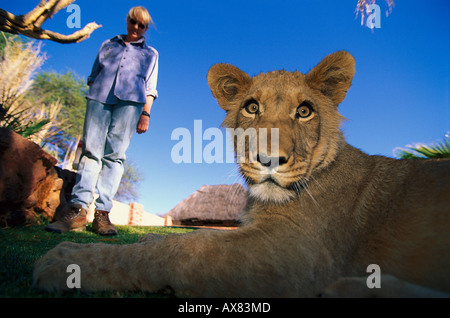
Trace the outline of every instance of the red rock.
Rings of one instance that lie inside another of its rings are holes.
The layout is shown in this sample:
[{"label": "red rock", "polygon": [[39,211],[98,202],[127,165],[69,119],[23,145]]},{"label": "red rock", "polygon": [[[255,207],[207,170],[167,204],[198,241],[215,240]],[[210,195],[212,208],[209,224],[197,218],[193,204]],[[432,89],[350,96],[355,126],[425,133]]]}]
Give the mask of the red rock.
[{"label": "red rock", "polygon": [[38,145],[5,128],[0,128],[0,227],[11,226],[33,221],[39,221],[41,215],[48,218],[53,218],[56,208],[60,205],[59,198],[62,187],[62,181],[53,167],[58,161],[47,153]]}]

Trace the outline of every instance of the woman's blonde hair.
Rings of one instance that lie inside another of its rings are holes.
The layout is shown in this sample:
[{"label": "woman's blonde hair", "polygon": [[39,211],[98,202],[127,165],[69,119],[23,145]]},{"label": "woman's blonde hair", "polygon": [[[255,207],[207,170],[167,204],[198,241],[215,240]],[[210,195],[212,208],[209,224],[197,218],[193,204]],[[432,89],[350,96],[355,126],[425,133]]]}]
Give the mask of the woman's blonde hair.
[{"label": "woman's blonde hair", "polygon": [[131,7],[127,16],[127,20],[131,19],[138,20],[144,23],[147,29],[150,23],[154,28],[156,26],[155,25],[147,9],[141,6]]}]

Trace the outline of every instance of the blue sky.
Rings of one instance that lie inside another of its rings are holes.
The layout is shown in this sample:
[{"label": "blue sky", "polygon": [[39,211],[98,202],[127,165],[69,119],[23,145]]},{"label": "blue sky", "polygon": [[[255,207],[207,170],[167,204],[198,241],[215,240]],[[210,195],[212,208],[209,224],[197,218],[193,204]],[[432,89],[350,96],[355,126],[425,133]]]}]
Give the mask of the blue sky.
[{"label": "blue sky", "polygon": [[[450,128],[449,77],[449,47],[450,1],[446,0],[396,0],[394,9],[388,17],[384,14],[385,1],[377,0],[381,8],[381,28],[372,30],[360,24],[360,17],[355,18],[356,0],[202,0],[196,1],[172,0],[134,1],[100,0],[94,1],[76,0],[81,10],[81,26],[93,21],[104,26],[95,31],[88,40],[77,44],[61,44],[45,41],[43,48],[48,58],[42,69],[48,71],[52,70],[62,73],[72,70],[82,77],[87,78],[100,45],[105,40],[126,31],[125,17],[130,7],[143,4],[150,12],[158,28],[147,31],[147,42],[160,52],[158,91],[160,97],[154,102],[149,133],[134,136],[127,155],[138,167],[144,179],[141,185],[139,201],[149,213],[164,214],[203,185],[241,183],[235,164],[229,163],[176,164],[172,161],[171,150],[179,142],[171,139],[172,132],[179,127],[194,131],[194,120],[202,120],[203,131],[211,127],[219,127],[225,115],[213,98],[206,81],[207,70],[215,63],[222,62],[234,64],[251,75],[281,69],[306,73],[326,55],[338,50],[348,50],[356,58],[356,73],[353,84],[340,108],[340,113],[348,119],[342,128],[349,143],[370,154],[393,156],[393,149],[420,142],[425,143],[441,141]],[[70,14],[63,9],[50,21],[44,23],[42,27],[68,35],[78,29],[68,29],[66,21]],[[38,4],[39,0],[11,1],[0,0],[0,7],[15,14],[26,13]],[[210,142],[204,140],[203,147]]]}]

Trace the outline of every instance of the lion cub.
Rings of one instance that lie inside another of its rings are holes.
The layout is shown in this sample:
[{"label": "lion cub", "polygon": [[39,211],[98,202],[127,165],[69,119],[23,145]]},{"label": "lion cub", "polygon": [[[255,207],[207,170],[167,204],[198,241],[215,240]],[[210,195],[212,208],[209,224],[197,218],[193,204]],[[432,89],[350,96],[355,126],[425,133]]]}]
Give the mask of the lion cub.
[{"label": "lion cub", "polygon": [[[223,125],[230,128],[255,128],[260,139],[259,128],[267,128],[269,141],[276,131],[276,142],[267,147],[255,150],[244,146],[247,159],[238,165],[248,184],[249,196],[247,207],[242,212],[242,227],[233,231],[198,230],[188,234],[161,236],[151,234],[134,245],[81,244],[62,243],[48,253],[35,264],[34,286],[47,290],[65,290],[68,264],[78,264],[81,270],[81,289],[85,291],[114,290],[134,290],[157,291],[168,286],[179,296],[204,297],[267,297],[364,296],[398,297],[407,296],[444,296],[450,289],[450,160],[397,160],[379,156],[370,156],[347,144],[340,129],[342,118],[338,112],[338,106],[343,100],[354,76],[354,59],[349,53],[342,51],[327,56],[307,74],[276,71],[252,77],[230,64],[216,64],[210,69],[207,79],[214,96],[226,113]],[[367,268],[374,264],[381,272],[378,286],[369,286]]]}]

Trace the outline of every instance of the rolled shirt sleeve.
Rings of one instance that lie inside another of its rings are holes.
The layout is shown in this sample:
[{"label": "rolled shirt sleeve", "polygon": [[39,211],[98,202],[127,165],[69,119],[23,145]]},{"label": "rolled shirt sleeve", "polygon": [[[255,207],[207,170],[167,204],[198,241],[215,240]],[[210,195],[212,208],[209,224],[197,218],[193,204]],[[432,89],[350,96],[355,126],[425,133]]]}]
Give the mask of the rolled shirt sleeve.
[{"label": "rolled shirt sleeve", "polygon": [[153,64],[149,69],[146,78],[145,85],[145,92],[146,96],[152,95],[155,99],[158,97],[157,84],[158,75],[159,63],[159,55],[157,51],[153,49],[154,52],[156,57]]}]

